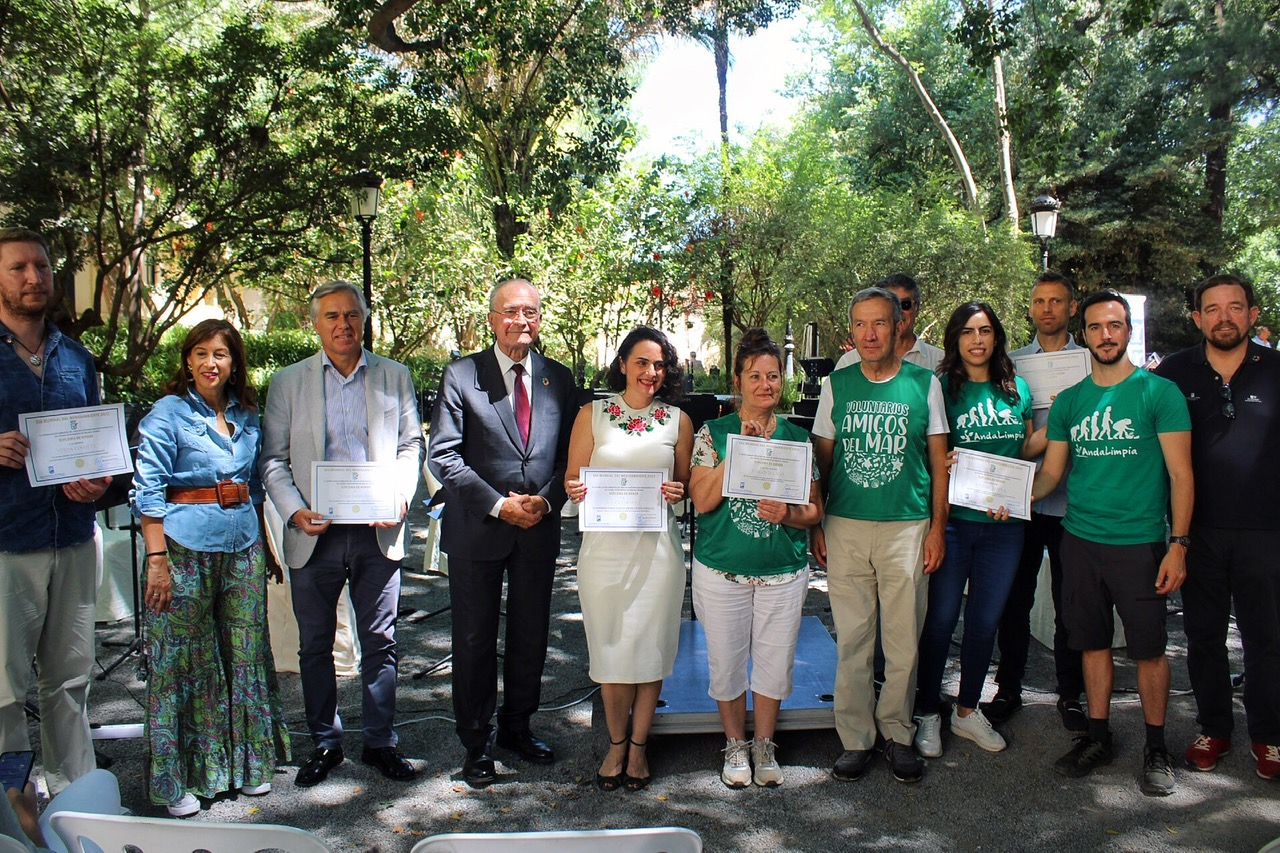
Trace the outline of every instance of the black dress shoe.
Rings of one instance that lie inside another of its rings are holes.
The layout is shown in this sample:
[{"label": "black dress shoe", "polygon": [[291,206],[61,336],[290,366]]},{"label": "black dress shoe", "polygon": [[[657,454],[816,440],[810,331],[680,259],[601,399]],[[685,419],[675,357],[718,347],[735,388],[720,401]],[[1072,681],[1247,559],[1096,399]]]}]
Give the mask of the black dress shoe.
[{"label": "black dress shoe", "polygon": [[499,730],[496,737],[496,743],[505,749],[516,752],[523,758],[533,763],[542,764],[552,764],[555,760],[555,755],[553,750],[549,745],[535,737],[531,732],[527,731],[511,733]]},{"label": "black dress shoe", "polygon": [[468,747],[462,768],[464,780],[473,787],[480,788],[493,783],[496,779],[496,771],[494,761],[490,754],[489,743],[478,746]]},{"label": "black dress shoe", "polygon": [[361,760],[364,764],[376,767],[386,778],[397,781],[402,781],[414,778],[417,772],[411,764],[393,746],[375,747],[365,746],[362,752]]},{"label": "black dress shoe", "polygon": [[308,787],[313,786],[325,780],[332,769],[344,761],[344,751],[339,747],[331,749],[318,748],[299,770],[295,778],[295,786],[302,787]]}]

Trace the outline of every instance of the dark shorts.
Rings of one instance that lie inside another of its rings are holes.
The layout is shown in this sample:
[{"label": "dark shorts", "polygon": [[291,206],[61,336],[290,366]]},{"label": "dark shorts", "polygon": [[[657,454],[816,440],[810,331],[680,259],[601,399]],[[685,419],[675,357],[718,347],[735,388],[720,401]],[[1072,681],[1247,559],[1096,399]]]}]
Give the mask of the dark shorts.
[{"label": "dark shorts", "polygon": [[1111,648],[1114,632],[1113,606],[1119,615],[1125,631],[1127,656],[1135,661],[1160,657],[1166,650],[1166,597],[1155,591],[1155,583],[1166,548],[1163,542],[1134,545],[1109,545],[1086,540],[1064,531],[1060,551],[1063,567],[1062,601],[1064,622],[1070,648],[1085,651]]}]

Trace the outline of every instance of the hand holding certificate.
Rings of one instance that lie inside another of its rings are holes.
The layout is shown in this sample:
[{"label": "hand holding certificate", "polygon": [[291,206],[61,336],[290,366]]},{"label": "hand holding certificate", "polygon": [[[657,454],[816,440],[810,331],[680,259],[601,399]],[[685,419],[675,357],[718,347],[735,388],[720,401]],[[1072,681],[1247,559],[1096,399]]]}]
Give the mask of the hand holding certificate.
[{"label": "hand holding certificate", "polygon": [[1037,353],[1013,358],[1017,374],[1027,382],[1032,394],[1034,408],[1048,408],[1058,393],[1078,383],[1091,373],[1091,362],[1088,350],[1084,348],[1047,353]]},{"label": "hand holding certificate", "polygon": [[395,485],[394,467],[380,463],[312,462],[312,492],[311,509],[323,515],[328,521],[338,524],[397,522],[401,521],[401,509]]},{"label": "hand holding certificate", "polygon": [[790,504],[805,504],[809,501],[812,477],[812,445],[808,442],[775,440],[732,434],[727,436],[725,468],[722,493],[723,497],[754,499],[770,499]]},{"label": "hand holding certificate", "polygon": [[131,472],[133,468],[127,438],[123,404],[115,404],[19,414],[19,430],[30,442],[26,466],[30,484],[34,487],[70,483],[84,478],[90,479]]},{"label": "hand holding certificate", "polygon": [[995,513],[1002,506],[1007,509],[1010,517],[1030,520],[1031,495],[1035,466],[1034,462],[960,448],[956,452],[956,459],[950,473],[948,499],[951,504],[980,511],[990,510]]},{"label": "hand holding certificate", "polygon": [[663,531],[668,528],[667,504],[662,491],[662,484],[667,478],[667,472],[661,469],[627,470],[625,469],[581,468],[580,478],[587,491],[579,512],[579,527],[581,531]]}]

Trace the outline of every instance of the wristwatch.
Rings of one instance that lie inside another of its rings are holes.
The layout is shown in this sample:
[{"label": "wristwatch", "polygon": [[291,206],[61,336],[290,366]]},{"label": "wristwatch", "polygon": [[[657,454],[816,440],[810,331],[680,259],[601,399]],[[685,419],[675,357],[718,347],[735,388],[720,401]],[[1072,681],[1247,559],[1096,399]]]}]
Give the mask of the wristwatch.
[{"label": "wristwatch", "polygon": [[1170,545],[1175,544],[1179,544],[1185,549],[1189,549],[1191,541],[1189,536],[1184,535],[1182,536],[1171,536],[1169,540]]}]

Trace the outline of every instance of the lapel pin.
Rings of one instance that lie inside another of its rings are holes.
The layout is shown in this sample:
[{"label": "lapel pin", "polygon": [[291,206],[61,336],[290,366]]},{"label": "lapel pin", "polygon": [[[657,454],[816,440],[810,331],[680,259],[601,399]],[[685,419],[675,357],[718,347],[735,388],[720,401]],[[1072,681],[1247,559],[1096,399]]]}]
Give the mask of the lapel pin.
[{"label": "lapel pin", "polygon": [[549,378],[545,377],[543,377],[541,381],[542,381],[542,385],[545,387],[549,387],[550,383]]}]

